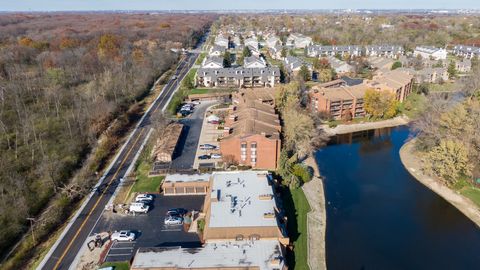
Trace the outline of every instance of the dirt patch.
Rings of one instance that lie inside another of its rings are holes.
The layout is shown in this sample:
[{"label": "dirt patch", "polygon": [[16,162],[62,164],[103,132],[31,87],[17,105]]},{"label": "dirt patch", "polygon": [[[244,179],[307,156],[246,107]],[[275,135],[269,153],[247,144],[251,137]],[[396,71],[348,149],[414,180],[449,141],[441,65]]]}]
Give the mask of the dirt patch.
[{"label": "dirt patch", "polygon": [[[105,255],[108,250],[110,246],[110,242],[108,233],[101,233],[100,235],[102,239],[103,243],[102,247],[93,248],[95,244],[91,243],[90,246],[94,249],[86,249],[86,250],[81,257],[79,262],[76,268],[78,270],[93,270],[98,268],[102,255]],[[88,243],[95,240],[95,236],[90,236],[86,242]]]}]

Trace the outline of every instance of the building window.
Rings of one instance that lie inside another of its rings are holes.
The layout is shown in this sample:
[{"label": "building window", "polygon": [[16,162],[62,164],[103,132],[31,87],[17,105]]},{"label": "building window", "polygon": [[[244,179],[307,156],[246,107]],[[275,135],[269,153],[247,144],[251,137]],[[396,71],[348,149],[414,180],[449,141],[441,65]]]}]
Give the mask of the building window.
[{"label": "building window", "polygon": [[247,152],[247,144],[248,143],[244,142],[242,143],[241,144],[241,154],[240,152],[241,156],[241,161],[245,161],[246,160]]}]

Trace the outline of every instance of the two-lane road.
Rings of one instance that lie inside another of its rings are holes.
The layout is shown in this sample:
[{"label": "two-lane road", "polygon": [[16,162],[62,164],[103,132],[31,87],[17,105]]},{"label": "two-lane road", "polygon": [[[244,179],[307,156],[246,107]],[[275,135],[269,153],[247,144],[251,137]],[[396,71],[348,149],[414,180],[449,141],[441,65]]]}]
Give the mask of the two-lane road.
[{"label": "two-lane road", "polygon": [[81,249],[86,239],[92,230],[119,183],[119,179],[124,176],[135,155],[139,150],[150,128],[150,119],[155,113],[159,113],[167,104],[181,81],[186,75],[194,63],[198,54],[189,53],[181,61],[178,66],[175,73],[176,79],[171,79],[163,89],[158,97],[154,102],[151,108],[145,115],[129,139],[125,144],[118,157],[114,162],[110,169],[106,172],[102,181],[94,194],[86,200],[88,200],[83,208],[70,227],[66,229],[64,237],[59,240],[58,245],[54,246],[42,263],[39,268],[47,270],[68,269]]}]

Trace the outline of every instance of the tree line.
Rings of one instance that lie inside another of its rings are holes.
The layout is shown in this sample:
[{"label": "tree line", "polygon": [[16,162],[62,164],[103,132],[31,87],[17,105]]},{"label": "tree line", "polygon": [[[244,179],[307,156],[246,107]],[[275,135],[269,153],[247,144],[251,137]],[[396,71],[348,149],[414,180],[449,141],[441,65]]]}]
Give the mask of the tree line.
[{"label": "tree line", "polygon": [[154,80],[176,63],[178,55],[171,52],[170,48],[188,47],[194,45],[210,25],[214,17],[209,15],[89,14],[11,14],[0,16],[0,237],[0,249],[4,254],[28,228],[27,217],[36,217],[37,243],[27,240],[14,254],[14,258],[1,267],[16,269],[40,241],[48,238],[50,232],[62,222],[72,209],[71,205],[87,193],[128,129],[144,111],[143,98],[148,95]]},{"label": "tree line", "polygon": [[428,174],[437,176],[444,181],[446,185],[452,187],[460,181],[465,181],[468,183],[475,184],[475,178],[480,178],[480,126],[480,69],[478,65],[473,67],[473,74],[464,78],[462,84],[462,91],[448,97],[438,96],[429,100],[426,110],[418,120],[414,122],[413,129],[417,135],[416,147],[420,154],[425,170]]}]

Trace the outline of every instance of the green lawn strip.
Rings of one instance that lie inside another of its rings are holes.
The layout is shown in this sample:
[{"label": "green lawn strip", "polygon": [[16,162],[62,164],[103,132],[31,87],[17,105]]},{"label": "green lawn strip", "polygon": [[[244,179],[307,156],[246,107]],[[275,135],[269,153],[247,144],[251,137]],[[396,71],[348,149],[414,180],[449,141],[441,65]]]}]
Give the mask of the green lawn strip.
[{"label": "green lawn strip", "polygon": [[204,52],[202,52],[197,59],[195,63],[197,65],[203,64],[202,63],[206,56],[206,53]]},{"label": "green lawn strip", "polygon": [[287,261],[290,269],[303,269],[307,270],[309,269],[307,261],[308,259],[308,243],[307,220],[307,214],[310,210],[310,207],[302,189],[298,188],[299,189],[285,189],[283,192],[283,199],[284,205],[288,218],[288,225],[287,225],[289,236],[294,245],[294,256],[291,254],[287,254]]},{"label": "green lawn strip", "polygon": [[428,86],[429,91],[431,92],[435,92],[454,91],[458,85],[454,83],[445,83],[441,84],[433,83],[429,83]]},{"label": "green lawn strip", "polygon": [[218,89],[200,88],[193,88],[195,89],[191,89],[188,94],[190,95],[197,94],[218,93],[229,93],[233,91],[232,89]]},{"label": "green lawn strip", "polygon": [[110,267],[114,267],[114,270],[129,270],[130,268],[130,266],[128,262],[105,262],[100,268]]},{"label": "green lawn strip", "polygon": [[460,192],[462,195],[468,198],[474,202],[479,208],[480,206],[480,189],[479,189],[472,187],[464,187]]},{"label": "green lawn strip", "polygon": [[480,189],[477,188],[473,186],[472,185],[468,180],[464,178],[460,178],[456,183],[451,186],[452,189],[458,192],[462,195],[468,198],[474,202],[479,208],[480,206]]},{"label": "green lawn strip", "polygon": [[136,181],[131,190],[131,194],[133,192],[159,192],[160,188],[160,186],[164,178],[163,176],[148,177],[148,174],[151,168],[151,163],[150,165],[148,162],[142,161],[137,168],[136,175]]}]

